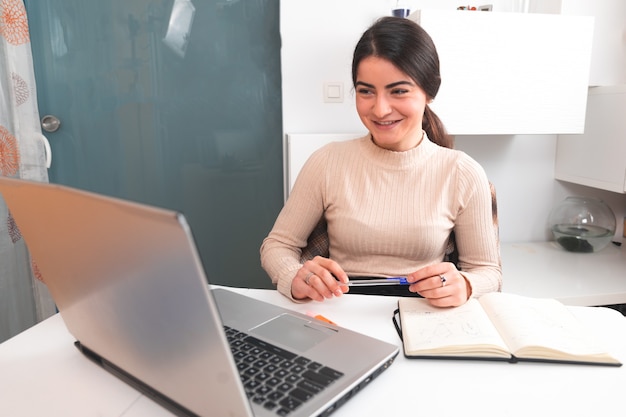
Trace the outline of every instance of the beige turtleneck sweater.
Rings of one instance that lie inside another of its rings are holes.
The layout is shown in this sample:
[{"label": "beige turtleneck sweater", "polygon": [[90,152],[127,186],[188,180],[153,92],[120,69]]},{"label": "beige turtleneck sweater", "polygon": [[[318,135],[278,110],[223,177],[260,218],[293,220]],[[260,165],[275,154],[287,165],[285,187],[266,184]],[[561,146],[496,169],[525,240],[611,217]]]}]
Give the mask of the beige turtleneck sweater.
[{"label": "beige turtleneck sweater", "polygon": [[298,260],[308,237],[322,216],[326,218],[330,243],[330,258],[336,261],[349,276],[404,276],[424,266],[442,261],[450,233],[454,228],[461,270],[472,286],[472,296],[477,297],[487,292],[500,290],[502,282],[499,243],[494,229],[491,192],[486,174],[479,164],[463,152],[440,147],[429,140],[424,133],[424,139],[417,147],[405,152],[388,151],[375,145],[369,136],[349,141],[331,143],[316,151],[302,168],[286,203],[260,249],[262,265],[282,294],[291,298],[291,282],[302,265]]}]

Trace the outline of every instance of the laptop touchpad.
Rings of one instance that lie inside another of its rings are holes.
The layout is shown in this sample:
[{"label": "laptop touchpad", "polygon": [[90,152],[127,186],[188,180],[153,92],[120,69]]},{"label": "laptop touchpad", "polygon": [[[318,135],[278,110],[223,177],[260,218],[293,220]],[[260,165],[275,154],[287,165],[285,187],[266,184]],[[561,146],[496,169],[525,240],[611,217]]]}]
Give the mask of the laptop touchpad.
[{"label": "laptop touchpad", "polygon": [[336,333],[336,330],[315,323],[310,320],[303,319],[289,314],[282,314],[254,328],[249,331],[271,341],[275,341],[300,351],[305,351],[326,339]]}]

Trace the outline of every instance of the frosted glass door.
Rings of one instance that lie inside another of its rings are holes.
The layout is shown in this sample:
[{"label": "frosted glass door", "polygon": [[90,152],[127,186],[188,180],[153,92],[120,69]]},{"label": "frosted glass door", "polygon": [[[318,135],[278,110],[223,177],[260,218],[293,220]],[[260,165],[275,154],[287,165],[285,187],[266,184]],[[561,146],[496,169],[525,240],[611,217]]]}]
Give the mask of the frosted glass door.
[{"label": "frosted glass door", "polygon": [[279,1],[133,0],[88,1],[80,0],[26,0],[31,32],[40,116],[54,116],[60,123],[58,130],[44,132],[52,146],[51,181],[185,212],[195,236],[211,283],[269,288],[269,279],[261,269],[258,250],[264,236],[268,233],[283,202],[280,70]]}]

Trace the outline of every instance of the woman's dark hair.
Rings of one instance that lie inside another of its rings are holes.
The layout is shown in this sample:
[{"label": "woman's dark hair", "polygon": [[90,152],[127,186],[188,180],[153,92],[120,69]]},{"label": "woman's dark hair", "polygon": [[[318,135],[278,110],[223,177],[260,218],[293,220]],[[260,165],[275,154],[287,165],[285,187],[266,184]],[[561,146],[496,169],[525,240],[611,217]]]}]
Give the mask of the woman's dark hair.
[{"label": "woman's dark hair", "polygon": [[[387,60],[400,70],[410,76],[424,91],[430,99],[434,99],[439,89],[441,82],[438,53],[430,36],[416,23],[408,19],[388,16],[379,19],[365,31],[356,46],[354,52],[352,66],[352,75],[353,85],[356,85],[357,70],[361,61],[367,57],[374,56]],[[452,136],[448,135],[442,122],[427,104],[425,108],[422,126],[431,140],[441,146],[449,148],[454,148]]]}]

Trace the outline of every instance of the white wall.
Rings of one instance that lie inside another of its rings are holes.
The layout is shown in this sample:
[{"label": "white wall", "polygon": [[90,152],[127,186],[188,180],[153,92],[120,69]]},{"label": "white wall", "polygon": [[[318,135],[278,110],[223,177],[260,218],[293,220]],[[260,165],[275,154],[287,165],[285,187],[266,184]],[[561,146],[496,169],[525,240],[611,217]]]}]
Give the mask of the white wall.
[{"label": "white wall", "polygon": [[[283,132],[288,133],[348,133],[364,131],[355,110],[351,81],[351,61],[354,45],[364,30],[378,17],[389,14],[397,0],[282,0],[281,5]],[[626,212],[626,195],[601,191],[554,180],[554,166],[556,143],[556,135],[518,135],[514,136],[460,136],[456,138],[457,148],[465,151],[482,164],[497,189],[501,239],[504,242],[551,240],[551,236],[546,228],[546,222],[551,208],[568,195],[584,195],[602,198],[614,209],[618,224],[616,236],[620,237]],[[340,103],[324,103],[323,88],[325,82],[341,82],[344,87],[344,101]],[[520,7],[523,2],[502,0],[494,2],[494,10],[507,11]],[[422,7],[428,0],[401,1],[411,8]],[[442,0],[437,0],[439,7],[446,3]]]},{"label": "white wall", "polygon": [[591,188],[554,180],[554,166],[556,146],[556,135],[518,135],[516,136],[457,136],[456,141],[456,148],[466,152],[481,163],[495,187],[497,192],[501,239],[504,242],[552,240],[552,236],[546,228],[546,222],[552,207],[560,202],[568,195],[575,195],[596,197],[601,199],[611,206],[617,217],[616,238],[621,241],[623,226],[623,219],[626,214],[626,195]]}]

